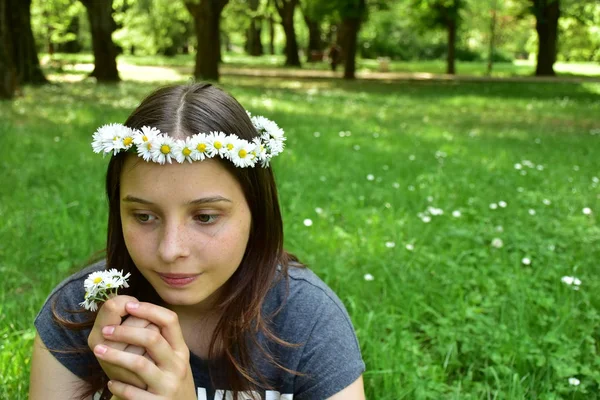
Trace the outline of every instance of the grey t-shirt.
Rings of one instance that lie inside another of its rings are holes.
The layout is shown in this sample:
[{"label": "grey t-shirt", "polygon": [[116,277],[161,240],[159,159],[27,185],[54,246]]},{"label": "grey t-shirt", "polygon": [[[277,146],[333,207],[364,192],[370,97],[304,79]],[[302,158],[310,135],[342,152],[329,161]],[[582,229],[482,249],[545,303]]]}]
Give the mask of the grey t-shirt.
[{"label": "grey t-shirt", "polygon": [[[365,371],[365,365],[361,357],[359,345],[350,319],[344,306],[334,292],[309,269],[291,267],[289,271],[289,293],[286,300],[285,280],[279,280],[268,293],[263,308],[264,315],[269,316],[284,302],[284,306],[272,319],[271,329],[280,338],[298,346],[288,347],[268,344],[278,361],[287,368],[302,373],[295,376],[260,359],[255,360],[259,370],[271,384],[273,389],[258,392],[263,400],[282,400],[325,399],[340,391],[356,380]],[[90,266],[68,278],[56,287],[50,295],[35,320],[35,325],[42,340],[48,349],[61,351],[52,353],[58,360],[77,376],[82,377],[88,375],[89,367],[98,363],[90,350],[84,355],[68,353],[69,348],[87,348],[87,340],[90,330],[68,330],[55,322],[52,315],[52,303],[60,316],[72,321],[80,321],[86,318],[85,314],[67,313],[63,310],[77,310],[82,308],[77,304],[84,298],[83,282],[89,273],[105,268],[104,261]],[[212,386],[207,361],[191,353],[190,362],[199,400],[228,399],[231,395],[225,383],[216,387]],[[213,377],[221,375],[218,371],[213,371]]]}]

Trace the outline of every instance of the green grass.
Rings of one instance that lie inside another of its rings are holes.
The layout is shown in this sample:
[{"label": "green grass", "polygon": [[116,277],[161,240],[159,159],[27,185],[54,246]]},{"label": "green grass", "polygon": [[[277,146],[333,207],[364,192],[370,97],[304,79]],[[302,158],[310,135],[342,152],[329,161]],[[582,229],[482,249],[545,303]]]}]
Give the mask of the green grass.
[{"label": "green grass", "polygon": [[[258,57],[254,57],[243,54],[225,53],[223,57],[223,66],[233,68],[280,68],[288,70],[319,70],[326,71],[330,69],[328,62],[307,63],[302,59],[303,68],[289,67],[284,67],[285,57],[281,55],[266,55]],[[132,56],[122,55],[118,58],[120,65],[153,66],[171,68],[180,73],[191,74],[195,64],[195,55],[178,55],[173,57],[149,56]],[[431,61],[389,61],[389,72],[410,73],[446,74],[446,60],[433,60]],[[512,62],[502,62],[494,63],[492,77],[508,77],[531,76],[535,74],[535,61],[521,60],[516,60]],[[600,77],[600,63],[572,63],[558,62],[553,66],[558,76],[571,77]],[[457,76],[485,76],[487,72],[487,62],[470,62],[456,61]],[[55,54],[51,59],[65,64],[67,71],[72,71],[73,64],[83,63],[90,64],[89,71],[91,71],[93,62],[93,54]],[[357,72],[378,72],[380,67],[378,60],[357,58]],[[51,58],[47,55],[43,55],[41,59],[45,62]],[[339,66],[338,71],[343,70],[343,66]]]},{"label": "green grass", "polygon": [[[518,83],[345,82],[340,80],[303,80],[226,77],[220,83],[251,111],[274,119],[287,131],[289,149],[274,161],[286,228],[286,244],[341,296],[353,320],[367,366],[364,385],[369,399],[597,399],[600,392],[600,284],[600,229],[597,222],[600,211],[600,84]],[[53,287],[104,245],[106,206],[103,193],[103,178],[107,161],[90,152],[90,135],[100,124],[122,120],[157,83],[127,81],[115,86],[98,86],[86,81],[25,89],[24,96],[11,103],[0,103],[0,273],[0,398],[26,399],[34,316]],[[432,206],[445,211],[425,224],[419,215]],[[578,291],[560,281],[563,276],[577,276],[583,283]],[[503,248],[491,247],[493,238],[503,239]],[[577,377],[582,385],[569,386],[569,377]],[[505,200],[507,207],[489,208]],[[307,218],[314,222],[309,228],[302,223]],[[522,258],[529,257],[532,265],[523,265]]]}]

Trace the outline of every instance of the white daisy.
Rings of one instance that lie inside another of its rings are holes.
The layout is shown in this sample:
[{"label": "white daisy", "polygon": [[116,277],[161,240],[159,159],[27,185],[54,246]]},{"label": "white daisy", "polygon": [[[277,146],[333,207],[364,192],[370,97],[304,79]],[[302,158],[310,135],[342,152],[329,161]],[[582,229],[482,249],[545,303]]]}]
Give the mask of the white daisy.
[{"label": "white daisy", "polygon": [[457,210],[455,210],[452,212],[452,216],[456,218],[458,218],[462,216],[461,211]]},{"label": "white daisy", "polygon": [[531,260],[528,258],[526,257],[521,260],[521,261],[523,265],[529,265],[531,264]]},{"label": "white daisy", "polygon": [[211,157],[217,154],[223,158],[227,150],[226,145],[226,137],[225,133],[221,132],[214,131],[207,135],[207,146],[208,144],[207,152]]},{"label": "white daisy", "polygon": [[127,139],[127,148],[131,147],[133,131],[129,128],[121,124],[112,123],[101,127],[93,134],[92,148],[95,153],[108,153],[113,152],[114,156],[121,150],[126,148],[125,139]]},{"label": "white daisy", "polygon": [[364,275],[364,280],[367,281],[372,281],[374,280],[374,276],[371,274],[368,273]]},{"label": "white daisy", "polygon": [[504,244],[502,240],[503,239],[498,238],[494,238],[491,243],[491,246],[495,248],[502,248]]},{"label": "white daisy", "polygon": [[270,157],[267,153],[267,150],[260,139],[261,138],[255,137],[253,140],[253,142],[255,149],[253,153],[257,158],[263,167],[268,167],[270,159]]},{"label": "white daisy", "polygon": [[313,225],[313,221],[310,219],[305,219],[303,222],[304,225],[308,227],[312,226]]},{"label": "white daisy", "polygon": [[208,144],[207,135],[203,133],[199,133],[192,136],[190,140],[190,143],[192,147],[192,151],[191,158],[195,161],[201,161],[208,157],[210,157],[208,148]]},{"label": "white daisy", "polygon": [[577,386],[580,385],[580,380],[574,377],[572,377],[568,379],[569,384],[573,386]]},{"label": "white daisy", "polygon": [[582,209],[583,214],[586,215],[591,215],[592,211],[591,209],[592,208],[586,207]]},{"label": "white daisy", "polygon": [[185,140],[178,140],[174,142],[173,148],[173,152],[174,156],[178,163],[182,163],[187,160],[191,164],[193,160],[191,156],[193,152],[194,147],[192,141],[190,137],[186,137]]},{"label": "white daisy", "polygon": [[224,158],[231,160],[235,147],[235,143],[237,139],[238,138],[234,135],[227,135],[224,140],[224,147],[225,149],[221,157]]},{"label": "white daisy", "polygon": [[169,136],[165,134],[161,134],[156,137],[150,150],[152,157],[152,161],[161,164],[165,164],[165,162],[171,163],[172,158],[176,158],[173,152],[175,144],[175,140]]},{"label": "white daisy", "polygon": [[385,246],[388,248],[394,248],[395,246],[395,242],[391,241],[389,241],[385,243]]},{"label": "white daisy", "polygon": [[254,144],[247,141],[243,139],[237,139],[234,144],[234,148],[231,153],[232,161],[237,167],[245,168],[246,167],[252,167],[255,165],[256,159],[252,153],[254,150]]}]

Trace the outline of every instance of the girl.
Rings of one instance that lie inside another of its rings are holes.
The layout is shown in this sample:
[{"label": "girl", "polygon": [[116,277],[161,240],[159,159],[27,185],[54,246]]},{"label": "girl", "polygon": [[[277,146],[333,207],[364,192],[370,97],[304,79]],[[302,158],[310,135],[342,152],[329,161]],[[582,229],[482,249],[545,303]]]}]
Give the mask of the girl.
[{"label": "girl", "polygon": [[[30,399],[114,398],[123,399],[268,399],[364,399],[362,376],[365,367],[351,322],[339,298],[314,274],[283,249],[283,229],[276,188],[269,160],[283,151],[284,133],[272,122],[261,117],[251,117],[234,98],[207,83],[161,88],[145,99],[123,125],[114,124],[101,127],[94,136],[93,151],[112,154],[107,171],[106,185],[109,207],[106,259],[70,276],[52,292],[35,320],[37,331],[32,359]],[[115,267],[130,275],[129,286],[92,313],[80,309],[85,294],[83,282],[90,273]]]}]

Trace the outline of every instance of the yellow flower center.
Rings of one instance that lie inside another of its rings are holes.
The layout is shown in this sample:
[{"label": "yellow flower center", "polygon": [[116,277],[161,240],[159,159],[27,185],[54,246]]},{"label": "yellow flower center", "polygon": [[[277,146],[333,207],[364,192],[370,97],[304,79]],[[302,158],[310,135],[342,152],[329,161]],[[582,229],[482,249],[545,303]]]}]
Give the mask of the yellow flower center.
[{"label": "yellow flower center", "polygon": [[98,284],[98,283],[102,282],[102,277],[96,277],[93,282],[94,284]]},{"label": "yellow flower center", "polygon": [[233,144],[229,143],[228,145],[227,143],[227,149],[231,151],[231,149],[232,151],[234,147]]},{"label": "yellow flower center", "polygon": [[148,141],[148,137],[145,135],[144,134],[142,138],[144,142],[147,142]]},{"label": "yellow flower center", "polygon": [[197,150],[202,153],[204,153],[206,150],[206,144],[202,143],[199,143],[197,146]]},{"label": "yellow flower center", "polygon": [[214,147],[217,149],[221,149],[222,147],[222,143],[218,141],[215,141],[214,143]]},{"label": "yellow flower center", "polygon": [[130,137],[127,137],[123,139],[123,143],[125,146],[129,146],[133,141],[134,140]]},{"label": "yellow flower center", "polygon": [[160,150],[162,154],[169,154],[171,150],[169,146],[165,144],[161,146]]},{"label": "yellow flower center", "polygon": [[182,154],[187,157],[188,156],[191,154],[191,150],[189,148],[185,147],[182,151]]},{"label": "yellow flower center", "polygon": [[247,155],[247,154],[246,150],[242,149],[238,152],[239,157],[241,158],[245,158]]},{"label": "yellow flower center", "polygon": [[146,145],[147,149],[150,150],[152,146],[151,143],[152,142],[147,142]]}]

